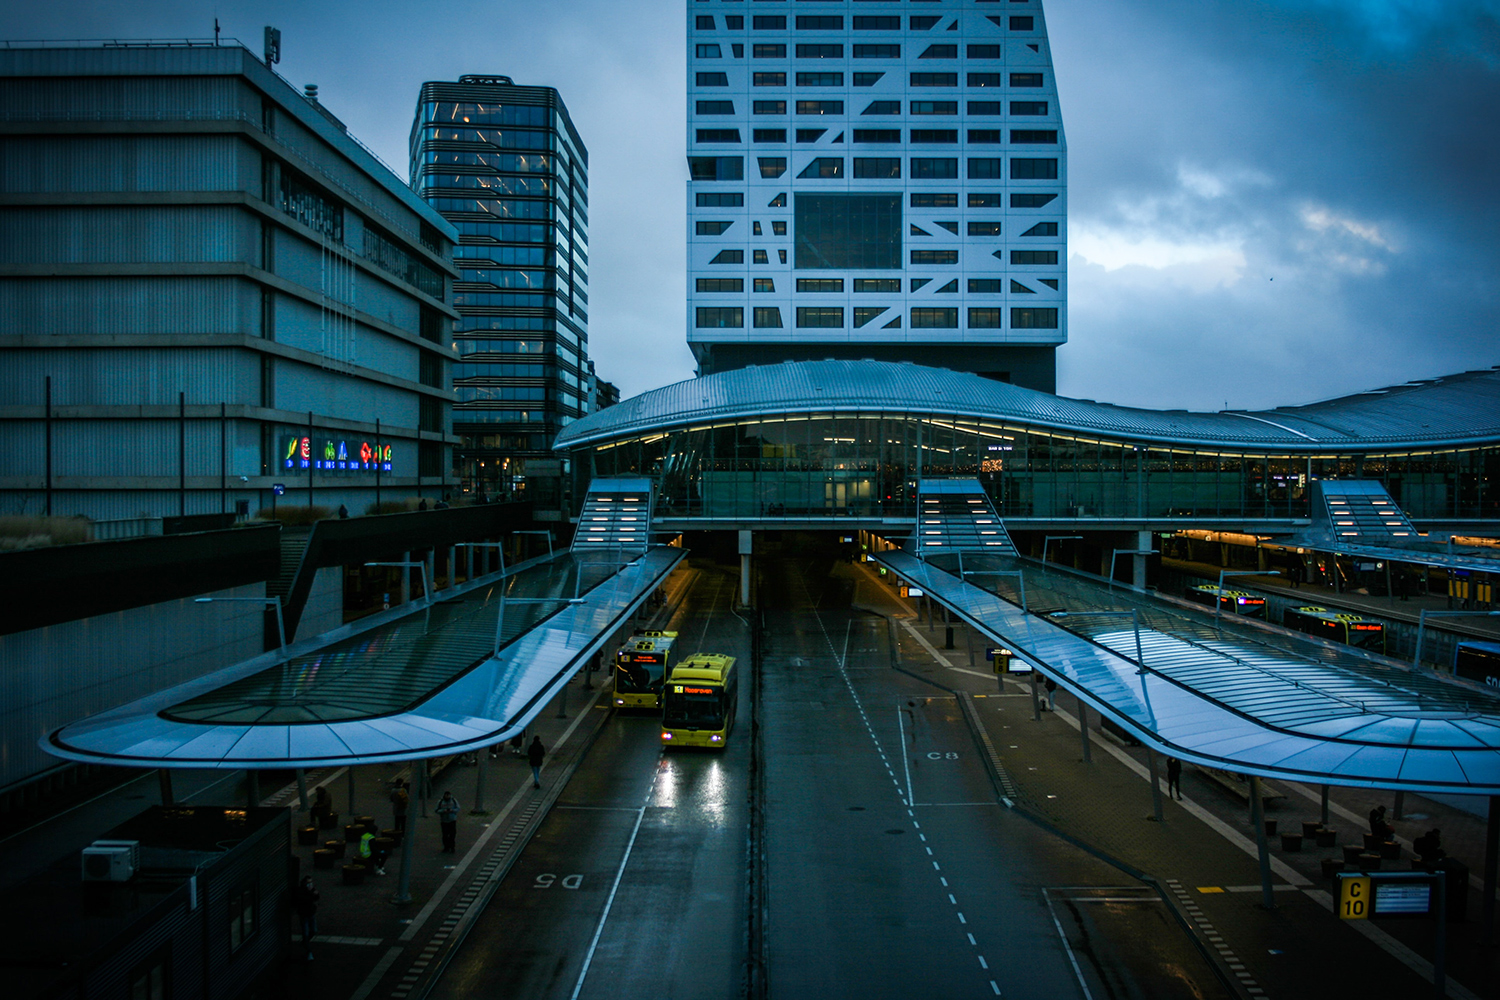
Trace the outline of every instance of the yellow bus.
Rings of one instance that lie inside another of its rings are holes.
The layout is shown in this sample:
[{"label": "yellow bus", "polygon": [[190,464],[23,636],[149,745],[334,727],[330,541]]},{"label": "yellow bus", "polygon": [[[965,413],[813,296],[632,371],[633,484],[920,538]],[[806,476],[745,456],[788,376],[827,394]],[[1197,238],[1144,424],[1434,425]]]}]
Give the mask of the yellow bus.
[{"label": "yellow bus", "polygon": [[659,708],[661,703],[661,692],[664,679],[671,668],[671,651],[678,634],[671,631],[647,630],[635,634],[619,648],[615,660],[614,705],[620,708]]},{"label": "yellow bus", "polygon": [[1285,627],[1322,638],[1384,653],[1386,648],[1385,628],[1383,623],[1354,613],[1335,612],[1321,606],[1303,606],[1284,610],[1282,623]]},{"label": "yellow bus", "polygon": [[1266,599],[1242,590],[1221,589],[1217,584],[1206,584],[1190,587],[1185,594],[1189,600],[1212,607],[1218,602],[1222,612],[1255,617],[1265,617]]},{"label": "yellow bus", "polygon": [[723,748],[733,727],[736,715],[738,676],[734,669],[736,658],[721,654],[697,653],[679,663],[671,672],[663,690],[663,716],[661,738],[663,747],[688,746]]}]

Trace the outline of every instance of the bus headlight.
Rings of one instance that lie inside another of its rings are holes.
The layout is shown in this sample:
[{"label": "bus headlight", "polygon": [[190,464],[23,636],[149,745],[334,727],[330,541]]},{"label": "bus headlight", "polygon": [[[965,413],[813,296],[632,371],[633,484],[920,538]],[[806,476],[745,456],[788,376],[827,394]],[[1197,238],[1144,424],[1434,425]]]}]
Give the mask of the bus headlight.
[{"label": "bus headlight", "polygon": [[665,741],[669,741],[673,739],[673,734],[669,732],[663,732],[660,737]]},{"label": "bus headlight", "polygon": [[710,736],[711,742],[718,742],[723,738],[718,734],[714,734]]}]

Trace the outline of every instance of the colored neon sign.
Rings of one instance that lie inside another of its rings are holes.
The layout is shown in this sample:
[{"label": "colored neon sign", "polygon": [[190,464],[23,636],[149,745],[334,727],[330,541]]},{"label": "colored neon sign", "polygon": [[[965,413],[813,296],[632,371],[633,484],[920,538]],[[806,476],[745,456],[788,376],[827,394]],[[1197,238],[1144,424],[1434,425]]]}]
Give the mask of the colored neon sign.
[{"label": "colored neon sign", "polygon": [[312,470],[328,473],[389,472],[393,471],[393,447],[389,444],[374,444],[368,441],[361,441],[353,448],[347,439],[321,438],[316,439],[306,436],[289,436],[284,439],[282,467],[288,469]]}]

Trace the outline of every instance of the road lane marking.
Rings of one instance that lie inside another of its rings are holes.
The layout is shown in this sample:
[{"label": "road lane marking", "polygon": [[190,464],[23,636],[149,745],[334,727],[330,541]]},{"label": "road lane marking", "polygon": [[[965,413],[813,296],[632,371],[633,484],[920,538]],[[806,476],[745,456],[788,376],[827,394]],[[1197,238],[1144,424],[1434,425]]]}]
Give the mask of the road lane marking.
[{"label": "road lane marking", "polygon": [[644,801],[637,811],[636,820],[609,894],[584,960],[577,982],[571,996],[571,1000],[578,1000],[589,970],[599,942],[636,841],[647,807],[653,799],[658,778],[661,772],[659,767],[654,776]]}]

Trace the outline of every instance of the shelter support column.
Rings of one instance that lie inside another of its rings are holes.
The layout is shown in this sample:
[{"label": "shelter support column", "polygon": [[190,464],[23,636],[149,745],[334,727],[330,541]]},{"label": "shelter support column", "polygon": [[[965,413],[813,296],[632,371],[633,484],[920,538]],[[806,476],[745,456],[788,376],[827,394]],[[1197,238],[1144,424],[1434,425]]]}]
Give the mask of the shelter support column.
[{"label": "shelter support column", "polygon": [[1490,796],[1488,803],[1488,819],[1485,846],[1484,874],[1482,895],[1483,900],[1484,943],[1489,944],[1493,938],[1495,917],[1497,869],[1500,865],[1500,836],[1500,796]]},{"label": "shelter support column", "polygon": [[1254,775],[1249,775],[1251,815],[1256,839],[1258,862],[1262,888],[1263,907],[1268,910],[1276,909],[1271,881],[1271,876],[1265,823],[1264,819],[1262,789],[1260,779]]},{"label": "shelter support column", "polygon": [[753,548],[753,532],[749,530],[739,530],[738,535],[738,550],[740,557],[740,602],[742,606],[747,607],[751,605],[751,559]]},{"label": "shelter support column", "polygon": [[1157,765],[1156,753],[1147,745],[1147,765],[1150,771],[1153,807],[1153,818],[1155,822],[1160,823],[1164,822],[1164,815],[1161,792],[1160,775]]},{"label": "shelter support column", "polygon": [[[1145,589],[1147,581],[1147,556],[1140,554],[1132,555],[1132,584],[1137,588]],[[1152,548],[1152,531],[1137,531],[1134,548],[1139,552],[1143,552]]]},{"label": "shelter support column", "polygon": [[166,806],[174,805],[173,787],[170,769],[158,768],[158,774],[161,805]]},{"label": "shelter support column", "polygon": [[1089,733],[1088,707],[1081,697],[1077,698],[1078,717],[1082,742],[1083,763],[1091,763],[1091,747]]}]

